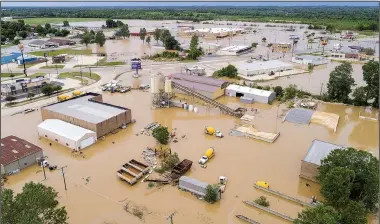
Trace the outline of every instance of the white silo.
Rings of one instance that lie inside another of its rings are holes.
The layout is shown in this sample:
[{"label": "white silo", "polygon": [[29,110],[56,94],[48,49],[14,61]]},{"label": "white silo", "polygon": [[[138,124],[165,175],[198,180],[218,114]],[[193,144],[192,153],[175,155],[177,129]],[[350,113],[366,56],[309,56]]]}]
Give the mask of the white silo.
[{"label": "white silo", "polygon": [[159,92],[164,91],[165,85],[165,76],[164,78],[163,74],[159,73],[157,75],[158,81],[157,85],[158,89]]},{"label": "white silo", "polygon": [[151,93],[155,93],[153,94],[159,93],[159,84],[158,77],[156,75],[152,75],[151,78],[151,86],[150,84]]},{"label": "white silo", "polygon": [[165,92],[168,93],[172,93],[172,80],[168,79],[166,79],[165,82]]}]

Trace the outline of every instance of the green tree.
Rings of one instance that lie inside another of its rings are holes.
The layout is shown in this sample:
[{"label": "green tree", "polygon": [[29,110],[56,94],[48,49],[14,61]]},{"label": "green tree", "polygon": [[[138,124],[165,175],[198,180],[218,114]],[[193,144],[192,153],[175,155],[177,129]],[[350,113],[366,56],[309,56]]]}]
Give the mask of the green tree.
[{"label": "green tree", "polygon": [[340,216],[339,214],[333,207],[324,205],[318,205],[317,207],[304,209],[301,213],[298,214],[298,218],[293,221],[294,224],[335,224],[339,223]]},{"label": "green tree", "polygon": [[371,56],[373,56],[375,52],[372,48],[365,48],[364,51],[365,54]]},{"label": "green tree", "polygon": [[237,68],[233,65],[229,65],[215,72],[216,75],[220,77],[226,77],[233,78],[237,78],[238,72]]},{"label": "green tree", "polygon": [[166,50],[179,50],[179,44],[177,40],[172,36],[168,36],[168,37],[164,39],[164,45]]},{"label": "green tree", "polygon": [[171,169],[175,166],[180,162],[180,160],[177,153],[176,152],[166,157],[162,162],[162,168],[166,170],[170,170]]},{"label": "green tree", "polygon": [[193,35],[190,42],[190,50],[187,57],[194,60],[198,58],[198,57],[202,55],[202,51],[198,48],[198,37],[197,35]]},{"label": "green tree", "polygon": [[81,42],[81,43],[86,45],[86,48],[90,42],[91,44],[91,42],[93,38],[93,36],[87,31],[86,30],[82,37]]},{"label": "green tree", "polygon": [[45,32],[45,28],[40,25],[37,25],[36,29],[35,29],[38,34],[41,35],[45,35],[46,31]]},{"label": "green tree", "polygon": [[124,24],[121,28],[119,32],[119,35],[124,37],[125,40],[126,36],[128,38],[130,37],[130,33],[129,29],[128,24]]},{"label": "green tree", "polygon": [[264,43],[265,43],[267,39],[264,37],[262,39],[263,44]]},{"label": "green tree", "polygon": [[285,88],[284,95],[285,100],[287,100],[295,98],[297,95],[298,90],[296,85],[292,84],[289,85],[289,86]]},{"label": "green tree", "polygon": [[58,193],[51,187],[47,187],[40,183],[29,182],[24,185],[21,193],[15,195],[12,189],[2,189],[2,223],[13,224],[29,224],[33,223],[44,224],[67,224],[67,213],[64,207],[58,207]]},{"label": "green tree", "polygon": [[367,211],[364,204],[362,202],[350,201],[349,201],[345,208],[341,209],[340,208],[341,219],[340,223],[349,224],[361,224],[368,223],[367,216]]},{"label": "green tree", "polygon": [[48,84],[46,85],[41,88],[41,92],[45,95],[50,95],[55,92],[55,85],[52,84]]},{"label": "green tree", "polygon": [[209,184],[206,188],[206,193],[204,198],[205,200],[206,201],[210,203],[215,203],[217,201],[218,195],[219,191],[218,193],[218,188],[214,186],[210,185]]},{"label": "green tree", "polygon": [[254,48],[256,48],[258,44],[257,42],[254,42],[250,45]]},{"label": "green tree", "polygon": [[374,99],[373,106],[377,108],[379,107],[379,62],[377,61],[371,61],[362,66],[363,72],[363,78],[364,80],[367,84],[366,88],[367,92],[366,97],[366,101],[369,99]]},{"label": "green tree", "polygon": [[98,31],[95,36],[95,43],[99,45],[101,47],[103,47],[104,43],[105,45],[106,39],[104,33],[102,31]]},{"label": "green tree", "polygon": [[63,22],[63,27],[69,27],[70,25],[68,21],[66,20],[64,21]]},{"label": "green tree", "polygon": [[31,100],[35,95],[33,92],[29,92],[27,98]]},{"label": "green tree", "polygon": [[163,30],[161,30],[160,33],[160,39],[164,44],[166,40],[167,39],[170,37],[171,37],[170,31],[165,29]]},{"label": "green tree", "polygon": [[145,41],[146,41],[149,45],[151,41],[151,37],[149,36],[147,36]]},{"label": "green tree", "polygon": [[343,62],[338,66],[330,73],[329,82],[327,83],[328,95],[330,99],[339,102],[347,103],[349,99],[349,95],[352,91],[352,86],[356,85],[355,84],[355,81],[351,75],[352,71],[353,71],[352,66],[349,62]]},{"label": "green tree", "polygon": [[275,92],[277,97],[282,97],[283,95],[283,88],[281,86],[277,86],[275,87],[274,88],[274,92]]},{"label": "green tree", "polygon": [[332,35],[335,31],[335,26],[331,24],[329,24],[326,26],[326,30],[330,32]]},{"label": "green tree", "polygon": [[257,31],[255,30],[252,31],[255,35]]},{"label": "green tree", "polygon": [[27,37],[27,32],[23,31],[21,31],[17,34],[24,39]]},{"label": "green tree", "polygon": [[267,200],[265,196],[261,196],[254,201],[255,203],[260,205],[264,207],[269,207],[270,205],[269,201]]},{"label": "green tree", "polygon": [[62,86],[58,85],[53,85],[53,92],[56,92],[57,93],[62,90]]},{"label": "green tree", "polygon": [[152,135],[160,144],[166,145],[168,143],[169,137],[169,132],[167,127],[165,127],[161,126],[153,130]]},{"label": "green tree", "polygon": [[46,23],[45,26],[46,32],[49,33],[51,29],[51,25],[48,23]]},{"label": "green tree", "polygon": [[154,32],[153,31],[153,36],[154,38],[157,42],[158,45],[158,41],[160,40],[161,33],[161,30],[157,28],[156,28]]},{"label": "green tree", "polygon": [[362,86],[355,89],[352,95],[354,99],[353,100],[353,104],[356,106],[366,106],[367,104],[367,90],[368,88]]},{"label": "green tree", "polygon": [[[346,197],[354,201],[363,202],[367,210],[375,212],[377,210],[377,206],[379,191],[379,174],[378,170],[379,164],[379,160],[368,152],[361,150],[357,150],[353,148],[348,148],[344,150],[333,150],[326,158],[322,160],[317,179],[321,185],[321,192],[329,204],[339,205],[334,202],[340,202]],[[348,180],[348,175],[352,179],[348,184],[344,185],[344,180]],[[331,177],[334,174],[340,175],[338,180]],[[347,192],[349,193],[347,197]]]},{"label": "green tree", "polygon": [[15,45],[16,45],[20,44],[20,40],[19,39],[15,39],[15,41],[14,39],[12,43]]},{"label": "green tree", "polygon": [[140,38],[143,42],[144,44],[145,42],[145,38],[147,34],[147,32],[145,28],[141,28],[139,34]]}]

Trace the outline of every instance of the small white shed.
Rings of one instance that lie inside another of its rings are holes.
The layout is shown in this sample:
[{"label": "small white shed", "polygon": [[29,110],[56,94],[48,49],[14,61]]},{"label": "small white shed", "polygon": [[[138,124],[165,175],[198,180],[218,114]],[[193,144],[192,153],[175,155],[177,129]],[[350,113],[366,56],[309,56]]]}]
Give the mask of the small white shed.
[{"label": "small white shed", "polygon": [[77,151],[85,148],[93,144],[97,141],[97,136],[95,132],[72,124],[56,119],[47,119],[38,125],[38,136],[43,137],[59,143],[69,148]]}]

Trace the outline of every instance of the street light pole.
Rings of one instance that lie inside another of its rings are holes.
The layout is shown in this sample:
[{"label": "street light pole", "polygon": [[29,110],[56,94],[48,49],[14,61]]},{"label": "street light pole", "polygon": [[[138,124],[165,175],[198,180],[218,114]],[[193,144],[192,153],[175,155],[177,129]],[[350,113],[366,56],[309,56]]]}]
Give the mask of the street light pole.
[{"label": "street light pole", "polygon": [[26,78],[27,76],[27,74],[25,62],[23,53],[24,49],[24,45],[22,43],[18,45],[19,48],[21,52],[22,59],[24,70],[24,74]]},{"label": "street light pole", "polygon": [[64,181],[65,190],[67,191],[67,188],[65,178],[65,173],[64,168],[68,167],[66,166],[62,167],[61,168],[61,169]]}]

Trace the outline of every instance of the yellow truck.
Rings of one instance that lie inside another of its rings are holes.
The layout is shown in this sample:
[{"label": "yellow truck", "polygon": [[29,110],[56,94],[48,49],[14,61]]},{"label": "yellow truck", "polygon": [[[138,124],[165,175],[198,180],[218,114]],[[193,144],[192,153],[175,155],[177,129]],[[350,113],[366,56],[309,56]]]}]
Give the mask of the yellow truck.
[{"label": "yellow truck", "polygon": [[75,96],[73,97],[81,95],[84,93],[81,91],[77,90],[73,92],[73,96]]},{"label": "yellow truck", "polygon": [[222,138],[224,137],[222,133],[220,131],[216,130],[212,127],[208,126],[207,128],[206,126],[204,130],[205,134],[217,136],[216,137]]},{"label": "yellow truck", "polygon": [[204,155],[204,157],[203,155],[199,161],[199,164],[203,165],[210,159],[214,156],[214,148],[211,147],[207,149]]}]

